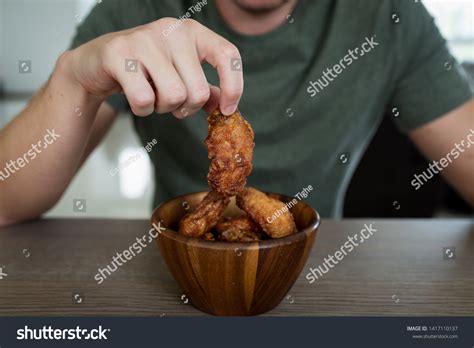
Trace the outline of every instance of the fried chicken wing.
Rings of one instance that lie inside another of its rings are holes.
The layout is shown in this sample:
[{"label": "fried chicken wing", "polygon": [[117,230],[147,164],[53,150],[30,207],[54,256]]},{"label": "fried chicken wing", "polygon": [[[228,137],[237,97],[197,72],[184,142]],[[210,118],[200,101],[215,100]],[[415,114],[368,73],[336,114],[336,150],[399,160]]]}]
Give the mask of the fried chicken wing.
[{"label": "fried chicken wing", "polygon": [[215,237],[212,232],[208,232],[204,234],[201,238],[201,239],[209,241],[215,241]]},{"label": "fried chicken wing", "polygon": [[228,218],[222,221],[217,224],[216,228],[218,235],[218,239],[222,241],[235,242],[246,242],[257,241],[261,239],[260,227],[247,216],[241,216],[243,217]]},{"label": "fried chicken wing", "polygon": [[234,217],[226,218],[218,223],[216,227],[217,231],[220,233],[226,230],[231,229],[237,229],[250,231],[257,232],[260,230],[259,226],[247,216],[240,216],[238,217]]},{"label": "fried chicken wing", "polygon": [[297,229],[292,214],[284,203],[265,194],[253,188],[249,187],[242,190],[237,197],[237,205],[249,215],[263,230],[267,234],[272,238],[280,238],[291,234],[296,233]]},{"label": "fried chicken wing", "polygon": [[258,235],[255,232],[236,229],[225,230],[222,234],[219,235],[219,241],[234,242],[248,242],[259,241],[260,239]]},{"label": "fried chicken wing", "polygon": [[223,116],[218,108],[208,116],[209,129],[205,143],[208,148],[208,157],[211,161],[208,176],[208,183],[211,188],[225,195],[230,196],[235,195],[244,188],[246,181],[252,170],[252,164],[254,144],[254,133],[250,125],[242,116],[238,110],[230,116]]},{"label": "fried chicken wing", "polygon": [[180,222],[179,228],[179,232],[190,237],[200,237],[204,235],[217,225],[220,219],[222,214],[229,203],[230,199],[227,197],[215,191],[211,191],[206,195],[193,212],[184,216]]}]

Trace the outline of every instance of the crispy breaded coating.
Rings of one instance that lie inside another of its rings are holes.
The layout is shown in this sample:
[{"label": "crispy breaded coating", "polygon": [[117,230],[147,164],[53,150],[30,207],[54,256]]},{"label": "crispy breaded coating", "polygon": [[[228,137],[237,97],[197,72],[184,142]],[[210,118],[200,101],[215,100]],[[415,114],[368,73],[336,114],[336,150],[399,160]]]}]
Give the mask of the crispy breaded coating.
[{"label": "crispy breaded coating", "polygon": [[256,241],[260,240],[261,235],[259,226],[248,217],[246,216],[230,218],[228,218],[222,221],[217,224],[216,228],[218,235],[218,239],[222,241],[235,242],[247,242]]},{"label": "crispy breaded coating", "polygon": [[222,115],[218,108],[208,116],[209,129],[205,143],[208,148],[208,157],[211,161],[208,176],[208,181],[210,188],[228,196],[232,196],[237,194],[244,188],[246,181],[252,170],[252,164],[254,144],[254,133],[250,125],[242,116],[239,111],[227,116]]},{"label": "crispy breaded coating", "polygon": [[236,229],[225,230],[222,234],[219,234],[219,241],[234,242],[248,242],[259,241],[260,239],[258,235],[255,232]]},{"label": "crispy breaded coating", "polygon": [[240,194],[236,197],[237,205],[249,215],[263,230],[267,234],[272,238],[280,238],[297,232],[296,226],[292,214],[284,203],[265,194],[253,188],[249,187],[242,190]]},{"label": "crispy breaded coating", "polygon": [[201,237],[215,227],[220,219],[222,214],[229,203],[230,199],[227,197],[215,191],[211,191],[206,195],[193,212],[184,216],[181,220],[179,226],[179,232],[190,237]]},{"label": "crispy breaded coating", "polygon": [[215,241],[215,237],[212,232],[208,232],[204,234],[201,238],[201,239],[209,241]]},{"label": "crispy breaded coating", "polygon": [[216,227],[217,231],[220,233],[231,228],[256,232],[260,230],[259,226],[247,216],[241,216],[237,217],[232,217],[226,218],[218,223]]}]

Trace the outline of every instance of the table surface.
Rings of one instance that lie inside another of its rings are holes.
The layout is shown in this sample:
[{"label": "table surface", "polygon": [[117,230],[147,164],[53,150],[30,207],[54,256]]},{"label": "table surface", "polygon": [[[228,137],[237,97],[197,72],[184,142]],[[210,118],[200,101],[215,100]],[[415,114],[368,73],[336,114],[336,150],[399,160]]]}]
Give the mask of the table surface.
[{"label": "table surface", "polygon": [[[473,220],[409,220],[358,219],[354,220],[323,220],[312,253],[298,280],[280,305],[265,315],[278,316],[313,316],[378,315],[457,316],[474,315],[474,229]],[[94,278],[99,268],[105,268],[117,252],[127,249],[150,229],[149,222],[141,220],[46,219],[0,229],[0,266],[3,273],[0,280],[0,315],[49,316],[93,316],[114,315],[137,316],[205,316],[182,298],[182,293],[167,269],[155,243],[148,245],[142,252],[119,268],[99,286]],[[348,237],[360,232],[365,223],[372,223],[377,232],[357,247],[322,277],[311,285],[305,277],[311,267],[315,268],[323,264],[324,257],[340,249]],[[443,255],[443,249],[455,247],[452,258]]]}]

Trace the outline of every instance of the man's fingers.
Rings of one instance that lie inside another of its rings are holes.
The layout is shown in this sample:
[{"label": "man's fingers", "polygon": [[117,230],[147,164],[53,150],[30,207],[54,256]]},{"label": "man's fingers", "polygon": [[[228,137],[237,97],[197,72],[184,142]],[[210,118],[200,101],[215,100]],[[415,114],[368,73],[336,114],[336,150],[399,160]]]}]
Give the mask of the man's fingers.
[{"label": "man's fingers", "polygon": [[244,84],[243,80],[242,63],[238,49],[232,44],[208,29],[204,28],[203,33],[197,36],[197,45],[200,58],[211,64],[217,71],[219,76],[220,98],[219,102],[222,114],[229,115],[236,110],[242,94]]},{"label": "man's fingers", "polygon": [[216,109],[219,104],[220,94],[220,89],[217,87],[210,84],[209,83],[210,92],[210,96],[206,104],[202,107],[207,113],[211,113],[212,112]]},{"label": "man's fingers", "polygon": [[170,60],[157,50],[154,50],[147,53],[143,60],[149,75],[153,81],[155,87],[156,93],[155,107],[154,108],[157,113],[163,113],[172,112],[178,109],[187,100],[187,92],[186,87],[178,73]]},{"label": "man's fingers", "polygon": [[185,117],[191,115],[200,110],[210,97],[210,88],[203,70],[196,50],[192,47],[177,47],[173,52],[173,63],[185,86],[187,91],[187,97],[185,102],[173,114],[177,117]]},{"label": "man's fingers", "polygon": [[[157,46],[156,37],[149,34],[154,31],[138,30],[134,31],[124,37],[119,37],[110,41],[108,49],[104,50],[104,64],[113,79],[119,83],[128,99],[131,109],[136,115],[143,116],[149,115],[154,111],[161,113],[171,112],[177,117],[182,118],[193,114],[203,107],[211,109],[219,104],[223,114],[229,115],[235,112],[243,92],[243,81],[242,64],[239,51],[235,46],[220,36],[195,21],[189,21],[190,30],[186,31],[185,35],[178,30],[175,34],[177,38],[173,40],[169,38],[160,41],[161,46]],[[206,61],[216,68],[219,77],[219,88],[209,86],[201,65],[202,61]],[[137,59],[123,59],[134,55]]]},{"label": "man's fingers", "polygon": [[124,62],[120,57],[112,65],[112,75],[121,86],[123,91],[126,96],[133,113],[138,116],[148,116],[154,111],[155,99],[155,93],[147,79],[145,70],[142,64],[137,60],[128,59]]}]

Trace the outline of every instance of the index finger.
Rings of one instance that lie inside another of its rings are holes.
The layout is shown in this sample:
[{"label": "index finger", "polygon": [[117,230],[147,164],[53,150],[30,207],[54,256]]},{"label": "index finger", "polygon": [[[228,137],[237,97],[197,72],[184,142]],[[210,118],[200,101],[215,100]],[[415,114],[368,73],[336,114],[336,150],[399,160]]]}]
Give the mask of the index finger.
[{"label": "index finger", "polygon": [[244,81],[243,80],[243,68],[240,53],[236,46],[213,32],[206,28],[197,37],[197,48],[200,59],[208,62],[216,69],[219,77],[220,97],[219,101],[221,112],[225,115],[229,115],[235,112],[243,92]]}]

